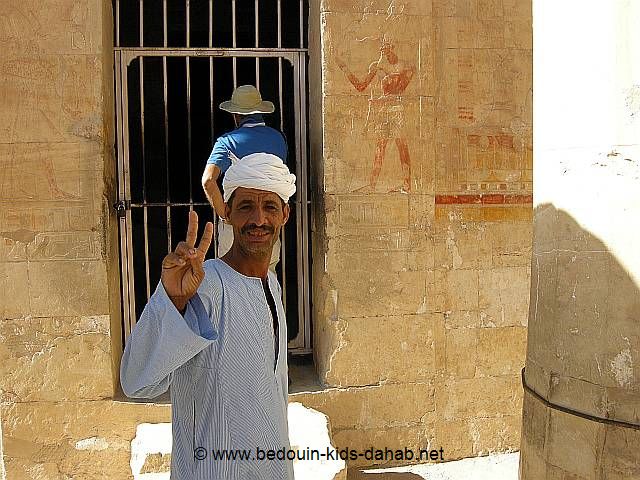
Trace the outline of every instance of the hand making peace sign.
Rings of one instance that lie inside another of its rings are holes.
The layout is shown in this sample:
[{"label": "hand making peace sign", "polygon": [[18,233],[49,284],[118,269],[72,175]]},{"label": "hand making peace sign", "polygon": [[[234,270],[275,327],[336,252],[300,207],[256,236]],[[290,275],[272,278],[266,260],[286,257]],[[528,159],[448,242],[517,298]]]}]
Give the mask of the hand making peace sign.
[{"label": "hand making peace sign", "polygon": [[165,290],[175,306],[182,313],[188,301],[196,292],[204,277],[203,263],[213,237],[213,226],[212,222],[207,222],[201,239],[196,249],[195,245],[198,227],[198,217],[196,211],[190,211],[186,241],[179,242],[174,251],[165,256],[162,262],[161,280]]}]

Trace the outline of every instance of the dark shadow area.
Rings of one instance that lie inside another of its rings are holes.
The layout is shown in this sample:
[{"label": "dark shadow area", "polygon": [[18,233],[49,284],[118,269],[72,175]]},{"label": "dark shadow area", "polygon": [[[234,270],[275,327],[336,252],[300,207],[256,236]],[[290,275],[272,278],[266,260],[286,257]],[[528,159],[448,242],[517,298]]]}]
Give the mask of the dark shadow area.
[{"label": "dark shadow area", "polygon": [[[278,48],[278,0],[261,0],[257,2],[245,0],[235,2],[235,26],[233,21],[234,15],[231,1],[186,0],[167,0],[166,18],[163,9],[163,1],[146,1],[142,3],[130,1],[112,1],[114,21],[119,18],[119,28],[114,28],[114,38],[120,47],[161,47],[165,46],[164,31],[165,22],[167,32],[166,45],[171,48],[184,48],[188,46],[194,48],[234,48],[234,29],[235,31],[235,48]],[[280,36],[282,48],[307,48],[307,38],[309,1],[281,1],[281,11]],[[256,19],[258,23],[258,30],[256,39]],[[142,26],[142,42],[139,40]],[[300,22],[300,9],[303,14]]]},{"label": "dark shadow area", "polygon": [[[640,391],[630,383],[640,377],[640,365],[632,360],[640,355],[640,329],[637,322],[640,317],[640,295],[635,282],[602,240],[586,230],[569,214],[547,203],[536,207],[534,214],[534,239],[527,355],[527,383],[547,400],[581,411],[603,417],[639,423],[640,411],[632,411],[630,401],[635,398],[635,406],[640,405]],[[601,395],[599,403],[584,393],[594,392]],[[612,229],[622,224],[611,221]],[[547,377],[547,383],[540,381],[543,376]]]},{"label": "dark shadow area", "polygon": [[424,480],[424,477],[421,476],[414,473],[406,472],[368,472],[365,470],[361,470],[354,473],[349,473],[348,480]]}]

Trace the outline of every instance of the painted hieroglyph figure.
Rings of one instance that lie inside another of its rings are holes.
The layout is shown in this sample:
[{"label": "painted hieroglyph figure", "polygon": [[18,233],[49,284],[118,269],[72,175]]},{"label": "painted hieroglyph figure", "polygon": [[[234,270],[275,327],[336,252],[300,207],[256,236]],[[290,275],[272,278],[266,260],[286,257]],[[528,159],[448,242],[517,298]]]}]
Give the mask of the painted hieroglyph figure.
[{"label": "painted hieroglyph figure", "polygon": [[368,184],[354,191],[357,192],[374,192],[376,185],[381,170],[387,145],[390,140],[394,141],[397,147],[402,169],[403,184],[389,191],[406,193],[411,190],[411,165],[408,145],[406,138],[405,116],[402,95],[413,77],[416,68],[409,66],[400,61],[391,42],[384,38],[381,43],[379,59],[371,63],[367,75],[361,80],[350,71],[345,61],[338,56],[337,63],[353,86],[361,93],[378,77],[381,92],[380,96],[371,95],[369,99],[369,107],[365,130],[372,133],[376,140],[376,148]]}]

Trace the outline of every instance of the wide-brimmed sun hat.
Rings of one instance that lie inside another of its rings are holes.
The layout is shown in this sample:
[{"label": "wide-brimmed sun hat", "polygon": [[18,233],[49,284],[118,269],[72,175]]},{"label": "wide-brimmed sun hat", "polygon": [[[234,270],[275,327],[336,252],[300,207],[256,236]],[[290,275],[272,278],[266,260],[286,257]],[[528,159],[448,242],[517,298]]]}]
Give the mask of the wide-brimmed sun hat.
[{"label": "wide-brimmed sun hat", "polygon": [[275,108],[273,103],[269,101],[263,101],[260,93],[254,85],[243,85],[236,88],[232,94],[231,100],[225,101],[220,104],[219,108],[230,113],[249,115],[259,113],[270,113],[274,112]]}]

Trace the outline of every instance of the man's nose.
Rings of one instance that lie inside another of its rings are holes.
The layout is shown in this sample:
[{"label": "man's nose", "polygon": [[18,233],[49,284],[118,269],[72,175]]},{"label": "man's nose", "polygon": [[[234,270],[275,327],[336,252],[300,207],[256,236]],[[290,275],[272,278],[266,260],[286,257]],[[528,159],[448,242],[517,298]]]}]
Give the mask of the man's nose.
[{"label": "man's nose", "polygon": [[253,209],[251,217],[249,221],[249,223],[253,223],[257,226],[261,226],[265,224],[266,222],[266,216],[264,211],[262,208],[258,207],[258,208]]}]

